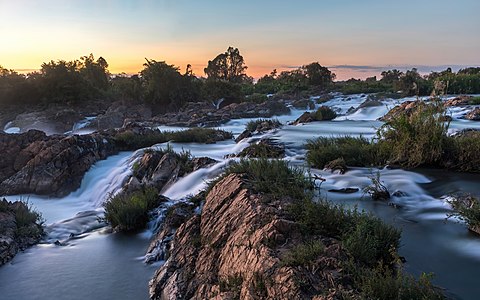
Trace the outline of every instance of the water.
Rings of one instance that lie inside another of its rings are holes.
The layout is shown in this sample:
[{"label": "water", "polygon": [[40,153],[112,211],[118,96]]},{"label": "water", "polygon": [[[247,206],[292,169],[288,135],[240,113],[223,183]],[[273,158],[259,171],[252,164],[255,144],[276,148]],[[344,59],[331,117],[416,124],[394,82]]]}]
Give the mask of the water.
[{"label": "water", "polygon": [[[149,230],[133,235],[108,233],[104,224],[97,219],[103,215],[102,204],[110,194],[116,192],[131,172],[131,167],[144,151],[140,150],[135,152],[124,152],[95,164],[85,176],[79,189],[66,197],[58,199],[29,195],[28,199],[46,217],[48,235],[43,243],[17,255],[12,262],[0,268],[0,299],[50,299],[55,296],[64,299],[148,299],[147,283],[158,265],[147,265],[142,262],[153,232]],[[464,224],[445,219],[451,208],[445,199],[447,195],[457,192],[467,192],[479,194],[480,175],[476,175],[425,169],[409,171],[398,170],[354,168],[343,175],[313,168],[312,172],[326,178],[320,189],[321,196],[331,201],[371,212],[402,230],[400,254],[406,258],[406,270],[416,275],[425,272],[435,272],[435,283],[444,287],[451,293],[462,299],[476,299],[480,289],[478,282],[478,271],[480,267],[480,238],[468,232]],[[281,129],[243,140],[237,144],[232,140],[209,145],[173,143],[169,144],[176,151],[189,150],[195,157],[208,156],[218,161],[213,166],[196,171],[181,179],[162,193],[173,201],[181,201],[203,189],[208,181],[219,175],[232,159],[224,157],[229,154],[239,152],[251,143],[263,137],[273,138],[286,145],[286,160],[296,165],[304,166],[305,142],[320,136],[340,136],[347,135],[373,137],[376,131],[383,123],[376,120],[397,104],[415,98],[406,98],[398,100],[382,100],[382,106],[364,108],[348,114],[366,99],[365,95],[342,96],[337,94],[333,99],[323,104],[331,107],[341,115],[332,121],[297,125],[286,125]],[[397,192],[389,203],[374,202],[362,195],[362,189],[370,183],[369,176],[380,172],[381,178],[392,193]],[[450,128],[452,132],[465,128],[479,128],[480,123],[460,119],[465,112],[452,107],[451,112],[453,119]],[[230,131],[237,137],[244,129],[246,123],[254,119],[240,119],[231,121],[218,128]],[[274,117],[285,124],[289,124],[305,111],[293,109],[290,115]],[[348,195],[328,192],[326,190],[355,187],[360,191]],[[161,129],[176,130],[184,129],[161,126]],[[152,148],[163,148],[169,143],[162,143]],[[58,239],[64,246],[53,245]]]}]

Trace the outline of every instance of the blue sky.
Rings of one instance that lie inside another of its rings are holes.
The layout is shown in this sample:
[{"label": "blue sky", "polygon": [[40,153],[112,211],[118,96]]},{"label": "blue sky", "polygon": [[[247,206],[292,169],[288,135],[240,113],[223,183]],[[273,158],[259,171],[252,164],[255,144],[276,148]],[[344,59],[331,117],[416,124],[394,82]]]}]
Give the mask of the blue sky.
[{"label": "blue sky", "polygon": [[[348,72],[359,71],[355,66],[367,66],[360,75],[373,73],[371,66],[382,68],[392,66],[409,67],[419,65],[434,68],[439,65],[450,65],[459,66],[480,64],[480,19],[477,15],[480,10],[480,0],[437,1],[429,0],[404,1],[352,0],[283,1],[263,0],[232,1],[196,0],[144,1],[58,0],[54,1],[0,0],[0,38],[0,66],[16,69],[36,69],[45,61],[60,59],[71,60],[90,53],[107,58],[112,71],[134,73],[141,69],[145,57],[168,62],[184,68],[187,63],[192,63],[197,74],[203,75],[201,71],[208,61],[231,45],[239,48],[249,67],[248,72],[256,76],[287,66],[295,66],[317,61],[326,66],[352,65]],[[349,76],[346,67],[336,69],[340,78]]]}]

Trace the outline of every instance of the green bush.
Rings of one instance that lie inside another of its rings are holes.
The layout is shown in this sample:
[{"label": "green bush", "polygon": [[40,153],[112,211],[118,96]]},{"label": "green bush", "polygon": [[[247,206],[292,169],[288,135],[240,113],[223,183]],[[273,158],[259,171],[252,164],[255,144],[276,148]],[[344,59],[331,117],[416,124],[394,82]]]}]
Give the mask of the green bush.
[{"label": "green bush", "polygon": [[433,165],[438,164],[442,157],[446,142],[447,136],[448,124],[443,123],[445,112],[442,102],[435,100],[433,104],[419,105],[410,115],[402,114],[389,120],[378,132],[380,139],[378,143],[390,154],[390,160],[405,167],[416,167],[420,165]]},{"label": "green bush", "polygon": [[243,159],[228,166],[221,178],[210,184],[210,187],[229,174],[233,173],[238,174],[243,174],[246,181],[256,192],[272,196],[276,198],[286,197],[290,197],[294,199],[304,197],[305,191],[313,188],[312,183],[305,177],[302,169],[289,167],[288,162],[281,160],[269,160],[261,157],[261,159],[251,160]]},{"label": "green bush", "polygon": [[394,259],[393,254],[397,251],[401,234],[400,231],[391,226],[384,223],[379,219],[371,215],[365,214],[361,214],[356,216],[353,228],[346,233],[343,238],[343,243],[345,247],[354,258],[357,261],[368,266],[374,266],[378,261],[382,261],[387,264],[391,264]]},{"label": "green bush", "polygon": [[294,246],[291,250],[287,252],[281,260],[281,264],[285,266],[289,266],[293,267],[298,266],[306,266],[312,262],[320,255],[324,252],[325,248],[322,242],[315,240],[309,241],[305,243]]},{"label": "green bush", "polygon": [[146,189],[128,194],[122,192],[112,197],[104,203],[105,213],[105,220],[114,228],[121,231],[131,231],[144,228],[149,219],[148,215],[149,211],[158,206],[159,202],[158,191],[154,188],[146,188]]},{"label": "green bush", "polygon": [[377,146],[366,139],[362,137],[354,137],[346,136],[344,137],[319,137],[318,139],[308,141],[306,145],[307,151],[307,162],[314,167],[319,168],[324,168],[327,163],[339,158],[343,158],[345,162],[348,166],[358,166],[363,167],[379,165],[383,163],[385,159],[380,155]]},{"label": "green bush", "polygon": [[283,147],[277,145],[273,145],[267,142],[258,142],[260,143],[250,145],[246,148],[241,151],[238,155],[238,157],[261,158],[282,158],[285,152]]},{"label": "green bush", "polygon": [[320,121],[331,120],[337,117],[337,115],[330,107],[326,106],[320,106],[315,112],[311,114],[311,115],[315,122],[316,121]]},{"label": "green bush", "polygon": [[253,93],[253,94],[246,96],[245,100],[249,102],[258,103],[262,103],[268,100],[268,97],[264,94],[257,93]]},{"label": "green bush", "polygon": [[447,137],[447,143],[448,145],[444,150],[442,161],[442,165],[447,168],[451,168],[459,171],[468,172],[479,172],[480,170],[480,150],[480,132],[471,131],[473,132],[468,132],[458,137]]},{"label": "green bush", "polygon": [[377,300],[402,300],[421,299],[425,300],[436,299],[446,299],[446,297],[436,288],[432,285],[431,281],[432,275],[423,273],[417,281],[413,276],[401,273],[401,270],[395,274],[392,270],[380,264],[375,269],[369,270],[363,269],[362,274],[358,279],[363,296],[368,299]]},{"label": "green bush", "polygon": [[278,128],[282,126],[281,122],[280,122],[276,119],[259,119],[257,120],[253,120],[248,122],[245,129],[252,132],[259,131],[261,131],[263,127],[264,128]]},{"label": "green bush", "polygon": [[472,97],[474,98],[470,99],[469,104],[472,105],[480,105],[480,96],[475,96],[477,97]]}]

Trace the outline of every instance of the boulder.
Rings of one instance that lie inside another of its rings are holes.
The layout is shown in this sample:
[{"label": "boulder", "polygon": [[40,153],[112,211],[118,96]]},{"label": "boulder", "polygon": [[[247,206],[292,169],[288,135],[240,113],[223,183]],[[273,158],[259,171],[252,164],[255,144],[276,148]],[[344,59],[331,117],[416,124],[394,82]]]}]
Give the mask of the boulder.
[{"label": "boulder", "polygon": [[444,106],[447,107],[458,106],[462,106],[469,105],[469,104],[473,97],[471,96],[467,96],[461,95],[463,96],[459,96],[452,99],[450,99],[444,102]]},{"label": "boulder", "polygon": [[57,135],[47,136],[41,131],[31,130],[25,133],[13,135],[0,133],[0,150],[4,154],[0,166],[0,195],[32,193],[44,195],[55,195],[60,196],[65,195],[79,187],[84,174],[97,161],[103,159],[116,152],[113,142],[108,136],[101,134],[63,136]]},{"label": "boulder", "polygon": [[480,107],[477,107],[471,111],[470,112],[466,114],[465,118],[469,120],[476,121],[480,121]]},{"label": "boulder", "polygon": [[[315,277],[310,268],[301,266],[293,267],[281,263],[281,257],[300,242],[299,224],[286,218],[284,209],[291,200],[280,200],[272,203],[263,199],[261,195],[250,189],[239,174],[230,174],[215,184],[207,195],[201,214],[194,214],[179,226],[171,237],[163,257],[167,260],[155,273],[149,284],[151,299],[310,299],[317,294],[316,299],[323,299],[320,295],[328,291],[329,296],[339,293],[352,295],[351,299],[358,299],[353,290],[348,290],[342,286],[343,277],[340,262],[348,257],[338,241],[330,238],[319,238],[325,247],[325,252],[315,260]],[[159,232],[158,237],[165,237],[165,233]],[[308,291],[303,287],[306,283],[309,287]]]}]

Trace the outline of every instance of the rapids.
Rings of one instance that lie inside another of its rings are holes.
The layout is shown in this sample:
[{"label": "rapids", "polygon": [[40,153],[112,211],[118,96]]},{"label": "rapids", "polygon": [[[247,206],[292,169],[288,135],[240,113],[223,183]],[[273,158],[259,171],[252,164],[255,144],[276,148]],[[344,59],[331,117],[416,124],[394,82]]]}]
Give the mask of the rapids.
[{"label": "rapids", "polygon": [[[8,264],[0,268],[0,296],[1,300],[32,299],[148,299],[148,281],[159,264],[145,265],[143,259],[156,223],[153,219],[149,230],[133,235],[111,233],[101,219],[103,212],[102,204],[112,194],[118,191],[131,172],[133,165],[143,152],[142,148],[134,152],[124,152],[97,163],[87,172],[79,189],[67,196],[59,199],[28,195],[9,196],[9,200],[26,199],[46,218],[47,236],[42,243],[19,254]],[[321,185],[319,191],[320,196],[337,203],[371,212],[402,230],[400,254],[406,258],[406,270],[416,275],[422,272],[431,272],[435,274],[434,283],[446,288],[449,294],[462,299],[476,299],[480,291],[478,283],[478,271],[480,267],[480,238],[468,232],[464,224],[445,218],[451,209],[445,198],[450,194],[460,191],[480,194],[480,175],[465,174],[427,169],[401,170],[353,168],[343,175],[315,169],[308,170],[326,179]],[[305,167],[305,141],[321,136],[342,136],[346,135],[372,137],[383,123],[376,120],[397,104],[414,98],[383,100],[381,106],[355,109],[366,99],[366,95],[343,96],[337,93],[334,98],[323,104],[331,107],[341,115],[332,121],[312,123],[294,126],[289,124],[305,111],[292,108],[291,115],[274,117],[284,124],[283,128],[244,140],[237,144],[232,140],[209,145],[174,143],[169,144],[176,151],[189,150],[194,157],[207,156],[219,161],[214,166],[196,171],[182,178],[162,193],[173,201],[181,201],[205,188],[208,181],[219,175],[231,159],[224,158],[229,154],[238,152],[264,136],[285,144],[286,158],[293,165]],[[362,189],[370,183],[369,176],[380,172],[382,181],[394,195],[388,203],[373,202],[362,194]],[[480,128],[480,123],[459,119],[468,111],[464,109],[450,108],[449,113],[453,118],[449,128],[451,133],[466,128]],[[244,130],[246,123],[254,119],[236,119],[219,127],[237,136]],[[340,194],[327,191],[347,187],[359,188],[358,192],[351,194]],[[180,130],[184,128],[163,126],[159,129]],[[81,131],[83,124],[79,124],[72,132]],[[165,142],[152,148],[167,147]]]}]

